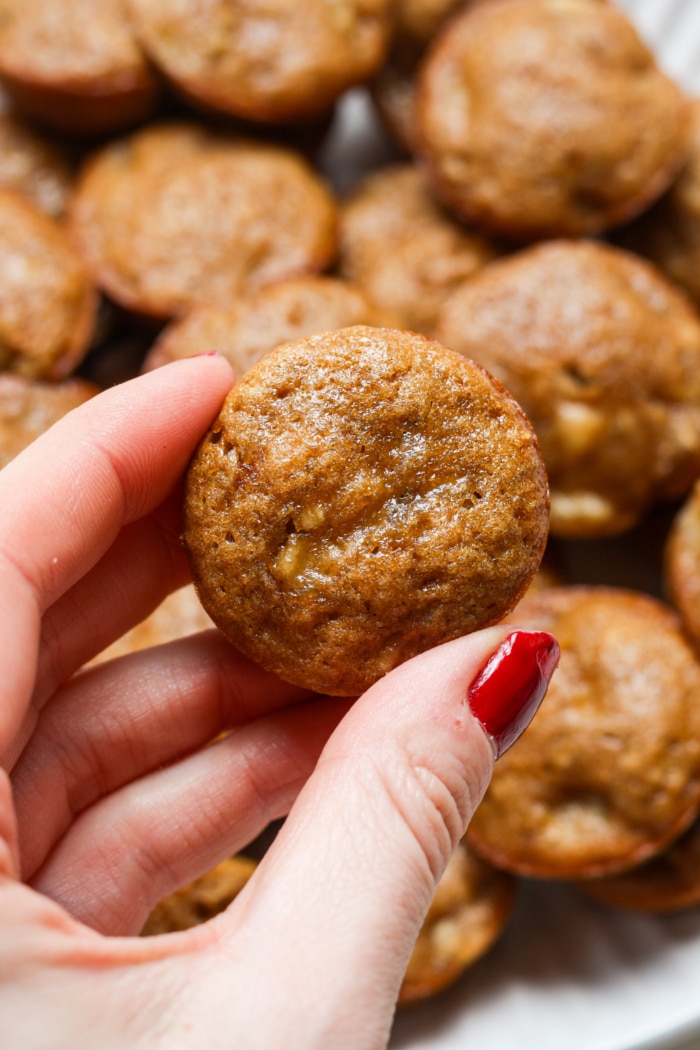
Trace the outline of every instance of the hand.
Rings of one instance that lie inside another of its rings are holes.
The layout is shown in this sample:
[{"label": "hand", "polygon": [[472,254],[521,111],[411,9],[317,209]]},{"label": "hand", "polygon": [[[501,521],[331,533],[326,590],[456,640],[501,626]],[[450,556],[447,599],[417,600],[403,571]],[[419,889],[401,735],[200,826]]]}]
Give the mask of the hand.
[{"label": "hand", "polygon": [[[0,887],[0,1010],[4,1046],[16,1050],[40,1047],[103,1048],[373,1048],[385,1045],[404,968],[435,886],[489,780],[496,745],[509,742],[534,712],[557,657],[552,638],[500,626],[445,645],[405,663],[355,702],[317,697],[283,683],[246,661],[214,631],[76,672],[109,643],[150,612],[168,592],[190,580],[180,539],[180,478],[232,382],[228,366],[216,356],[180,361],[103,393],[65,418],[0,473],[0,612],[2,656],[0,687]],[[135,937],[156,901],[246,845],[273,819],[289,813],[282,830],[246,888],[225,913],[200,928],[162,937]]]}]

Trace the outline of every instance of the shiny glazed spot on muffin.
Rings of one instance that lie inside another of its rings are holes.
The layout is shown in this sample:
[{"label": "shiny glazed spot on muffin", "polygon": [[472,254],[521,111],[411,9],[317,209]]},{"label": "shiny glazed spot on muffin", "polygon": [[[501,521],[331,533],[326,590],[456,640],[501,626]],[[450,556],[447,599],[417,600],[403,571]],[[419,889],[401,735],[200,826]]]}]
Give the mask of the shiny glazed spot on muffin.
[{"label": "shiny glazed spot on muffin", "polygon": [[539,565],[549,525],[547,482],[534,435],[522,411],[496,380],[460,356],[416,334],[361,326],[318,335],[284,345],[265,355],[234,387],[195,456],[187,476],[184,510],[184,538],[201,602],[218,627],[243,653],[287,680],[321,692],[350,696],[363,690],[400,662],[438,643],[499,621],[523,594]]}]

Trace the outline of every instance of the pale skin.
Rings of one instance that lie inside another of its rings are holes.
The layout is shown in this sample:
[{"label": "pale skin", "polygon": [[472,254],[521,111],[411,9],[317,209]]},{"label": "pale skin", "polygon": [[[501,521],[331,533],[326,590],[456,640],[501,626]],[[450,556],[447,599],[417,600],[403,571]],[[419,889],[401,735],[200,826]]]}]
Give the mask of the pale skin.
[{"label": "pale skin", "polygon": [[[263,1048],[361,1050],[385,1047],[408,956],[439,877],[488,783],[493,763],[492,745],[466,704],[469,684],[509,630],[495,627],[424,653],[392,672],[355,702],[308,695],[251,665],[214,631],[107,663],[75,676],[81,666],[191,577],[180,538],[180,478],[233,380],[227,363],[214,356],[180,361],[108,391],[68,416],[0,473],[0,762],[0,1012],[4,1044],[16,1050],[40,1048]],[[137,934],[155,902],[247,844],[274,819],[287,814],[283,828],[241,896],[215,921],[183,933],[140,939]],[[233,728],[230,736],[206,747],[222,730]]]}]

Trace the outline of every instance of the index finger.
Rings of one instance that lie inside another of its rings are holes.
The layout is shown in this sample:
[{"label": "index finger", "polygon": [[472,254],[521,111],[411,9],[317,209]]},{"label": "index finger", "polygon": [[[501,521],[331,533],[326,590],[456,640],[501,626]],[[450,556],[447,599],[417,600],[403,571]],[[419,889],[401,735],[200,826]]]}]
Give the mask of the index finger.
[{"label": "index finger", "polygon": [[124,525],[139,518],[161,503],[185,468],[196,445],[219,408],[233,380],[229,364],[217,356],[186,359],[105,391],[63,418],[0,472],[0,620],[3,624],[3,673],[0,685],[0,755],[8,748],[29,703],[36,669],[41,614],[101,558]]}]

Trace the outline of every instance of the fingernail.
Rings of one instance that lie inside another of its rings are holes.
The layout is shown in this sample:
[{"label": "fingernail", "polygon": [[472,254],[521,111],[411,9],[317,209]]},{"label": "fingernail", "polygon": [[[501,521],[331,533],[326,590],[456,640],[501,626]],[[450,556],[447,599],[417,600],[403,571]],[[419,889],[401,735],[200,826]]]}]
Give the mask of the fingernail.
[{"label": "fingernail", "polygon": [[199,357],[205,357],[219,356],[219,352],[215,350],[210,350],[212,351],[204,352],[200,353],[192,356]]},{"label": "fingernail", "polygon": [[546,692],[550,680],[559,660],[560,650],[556,639],[547,632],[516,630],[511,633],[486,663],[474,680],[468,692],[467,699],[472,712],[494,743],[496,759],[500,757],[519,737],[533,718]]}]

